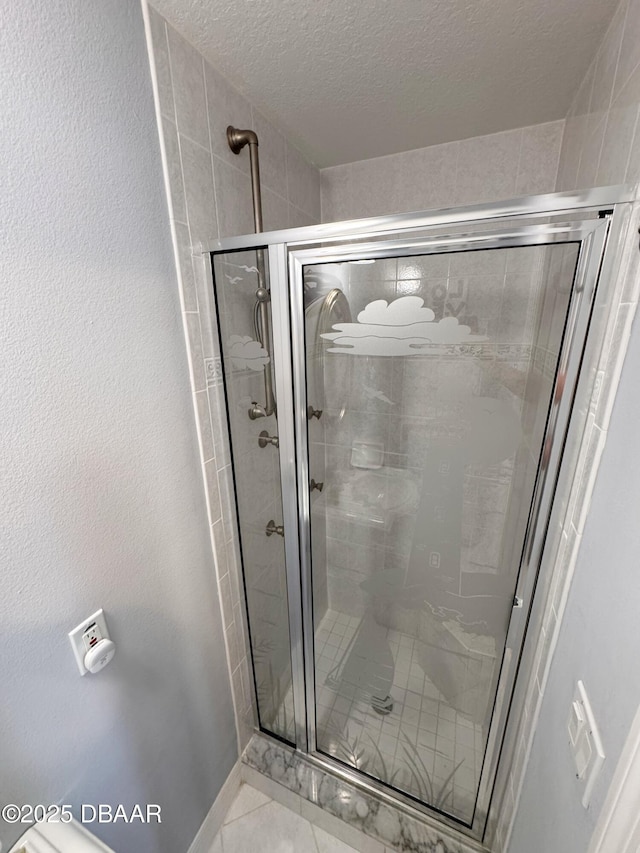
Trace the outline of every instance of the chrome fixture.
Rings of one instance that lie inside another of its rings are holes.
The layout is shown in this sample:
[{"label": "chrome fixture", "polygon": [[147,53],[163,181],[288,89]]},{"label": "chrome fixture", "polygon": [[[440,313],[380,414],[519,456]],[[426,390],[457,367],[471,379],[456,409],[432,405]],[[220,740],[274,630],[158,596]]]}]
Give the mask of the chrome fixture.
[{"label": "chrome fixture", "polygon": [[277,448],[279,445],[279,441],[278,436],[269,436],[268,431],[264,430],[260,432],[258,439],[258,443],[261,448],[265,448],[269,444],[270,444]]},{"label": "chrome fixture", "polygon": [[265,531],[268,538],[274,534],[284,537],[284,525],[276,525],[275,521],[272,518],[267,524]]},{"label": "chrome fixture", "polygon": [[[271,370],[271,342],[268,304],[271,298],[266,283],[264,252],[263,248],[256,248],[258,287],[256,294],[256,302],[254,310],[254,325],[256,338],[269,356],[270,360],[264,367],[265,405],[252,401],[252,407],[247,411],[251,420],[269,416],[275,413],[276,407]],[[238,155],[245,145],[249,145],[254,221],[255,232],[260,233],[263,229],[260,177],[257,133],[248,129],[242,130],[228,125],[227,130],[227,141],[232,152]]]},{"label": "chrome fixture", "polygon": [[310,405],[307,410],[307,415],[309,420],[315,418],[319,420],[323,412],[319,409],[315,409]]},{"label": "chrome fixture", "polygon": [[324,482],[317,482],[312,478],[310,482],[310,491],[317,490],[320,492],[322,492],[324,486]]}]

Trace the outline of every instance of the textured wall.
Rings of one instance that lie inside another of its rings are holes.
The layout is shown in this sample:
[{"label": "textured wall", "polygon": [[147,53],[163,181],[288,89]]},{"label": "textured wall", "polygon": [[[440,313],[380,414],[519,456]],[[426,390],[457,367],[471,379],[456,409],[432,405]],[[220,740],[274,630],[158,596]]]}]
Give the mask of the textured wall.
[{"label": "textured wall", "polygon": [[523,0],[494,0],[481,6],[468,0],[431,0],[427,3],[368,0],[365,13],[360,0],[289,0],[260,4],[258,15],[251,0],[154,0],[158,8],[227,78],[235,82],[255,103],[268,105],[271,115],[313,162],[325,167],[563,118],[586,67],[615,10],[617,0],[542,0],[534,4]]},{"label": "textured wall", "polygon": [[[94,825],[96,833],[117,850],[162,853],[186,851],[237,756],[229,681],[224,653],[221,620],[207,530],[180,317],[141,15],[137,4],[119,0],[88,4],[77,0],[4,2],[0,57],[4,122],[0,155],[10,169],[0,199],[4,236],[0,260],[3,312],[0,430],[3,479],[2,590],[0,597],[0,684],[0,802],[159,803],[164,811],[162,827]],[[80,678],[65,633],[102,605],[118,650],[113,663],[99,676]],[[0,837],[8,849],[20,830],[0,824]]]},{"label": "textured wall", "polygon": [[[631,340],[610,422],[611,404],[596,406],[596,426],[609,431],[585,525],[570,525],[564,538],[565,565],[575,567],[566,609],[549,674],[509,849],[513,853],[536,853],[540,850],[561,850],[567,853],[585,853],[624,741],[640,700],[635,670],[639,647],[635,622],[640,590],[637,579],[638,533],[634,515],[640,493],[640,471],[635,428],[640,411],[636,369],[640,346],[638,323],[632,328],[638,279],[636,236],[631,247],[634,261],[611,340],[612,357],[599,379],[599,385],[611,400],[621,370],[620,352]],[[559,190],[636,181],[640,178],[640,134],[637,122],[640,104],[640,1],[623,0],[617,11],[568,114],[557,186]],[[576,680],[583,679],[600,726],[607,758],[588,810],[583,809],[566,732],[570,704]],[[596,448],[604,445],[604,432]]]},{"label": "textured wall", "polygon": [[[191,379],[208,505],[210,528],[220,591],[229,666],[231,673],[240,747],[247,744],[255,719],[248,661],[248,639],[246,635],[231,468],[216,319],[207,260],[191,257],[191,246],[201,241],[210,243],[219,237],[253,232],[253,222],[248,150],[233,155],[226,141],[226,126],[251,127],[258,132],[265,230],[318,223],[320,216],[320,175],[267,119],[237,92],[174,28],[149,6],[149,46],[156,89],[158,120],[164,156],[165,174],[191,372]],[[247,429],[254,434],[267,427],[273,434],[273,417],[263,422],[247,423]],[[251,494],[256,491],[251,477],[240,482]],[[242,319],[251,329],[251,307]]]},{"label": "textured wall", "polygon": [[520,195],[551,192],[555,186],[564,120],[408,151],[393,155],[355,162],[322,170],[322,222],[508,199]]}]

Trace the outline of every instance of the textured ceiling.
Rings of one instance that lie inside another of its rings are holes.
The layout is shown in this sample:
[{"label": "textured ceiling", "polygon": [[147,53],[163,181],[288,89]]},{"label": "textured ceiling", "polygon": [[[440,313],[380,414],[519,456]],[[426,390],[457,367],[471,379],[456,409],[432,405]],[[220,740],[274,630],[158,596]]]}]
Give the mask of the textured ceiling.
[{"label": "textured ceiling", "polygon": [[619,0],[153,0],[155,7],[201,50],[205,57],[270,118],[279,125],[313,163],[324,167],[561,118],[565,113]]}]

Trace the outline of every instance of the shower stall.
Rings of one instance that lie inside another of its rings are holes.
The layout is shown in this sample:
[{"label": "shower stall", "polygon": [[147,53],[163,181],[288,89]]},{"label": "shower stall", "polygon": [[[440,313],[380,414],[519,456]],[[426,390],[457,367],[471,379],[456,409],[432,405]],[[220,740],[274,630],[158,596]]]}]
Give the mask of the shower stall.
[{"label": "shower stall", "polygon": [[[499,762],[510,760],[502,745],[516,679],[531,676],[519,666],[525,631],[539,630],[530,615],[584,351],[605,258],[615,249],[630,207],[624,191],[616,188],[518,199],[513,202],[324,225],[222,240],[210,247],[231,444],[242,561],[259,730],[299,750],[331,772],[403,806],[432,815],[476,839],[483,837]],[[262,322],[257,321],[256,293],[267,289],[269,298],[260,301]],[[275,388],[273,406],[263,397]]]}]

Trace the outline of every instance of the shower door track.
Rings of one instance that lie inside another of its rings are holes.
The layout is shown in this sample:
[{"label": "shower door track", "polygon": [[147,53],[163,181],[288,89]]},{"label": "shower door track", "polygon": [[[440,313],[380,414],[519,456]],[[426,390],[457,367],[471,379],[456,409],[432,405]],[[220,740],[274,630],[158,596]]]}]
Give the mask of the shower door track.
[{"label": "shower door track", "polygon": [[[317,764],[391,803],[438,820],[478,841],[484,838],[499,770],[509,765],[510,756],[502,751],[516,683],[532,677],[519,666],[526,633],[539,634],[541,621],[530,618],[553,502],[597,286],[605,257],[607,269],[625,231],[633,194],[631,187],[615,187],[580,192],[551,194],[501,203],[316,226],[223,239],[205,249],[213,255],[224,252],[262,248],[268,251],[271,286],[274,367],[278,410],[279,444],[296,745]],[[305,264],[403,255],[410,249],[420,254],[580,241],[581,245],[543,443],[548,452],[538,470],[491,721],[474,817],[468,825],[317,751],[315,726],[314,639],[310,553],[310,511],[302,271]],[[567,221],[544,221],[567,214]],[[461,230],[473,224],[485,230]],[[441,233],[442,227],[450,227],[452,233]]]}]

